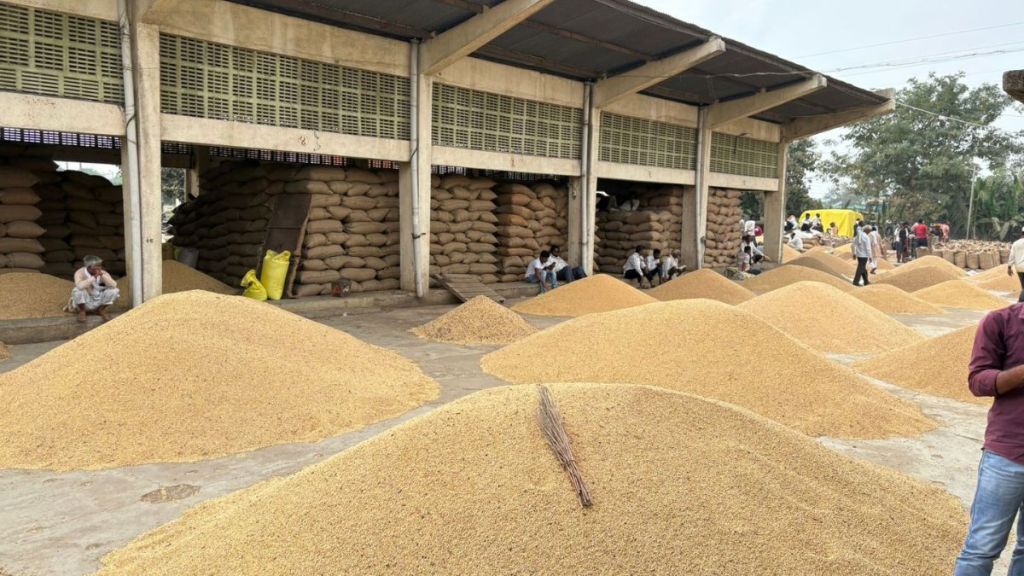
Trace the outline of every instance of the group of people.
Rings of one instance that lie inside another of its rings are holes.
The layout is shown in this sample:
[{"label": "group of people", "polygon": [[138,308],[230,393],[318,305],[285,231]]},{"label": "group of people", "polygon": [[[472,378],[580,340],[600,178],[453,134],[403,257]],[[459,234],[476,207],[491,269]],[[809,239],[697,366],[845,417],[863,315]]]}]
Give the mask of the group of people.
[{"label": "group of people", "polygon": [[[929,229],[920,218],[913,226],[906,222],[896,224],[893,231],[893,248],[896,253],[897,261],[901,263],[917,256],[917,249],[922,247],[927,248],[929,244]],[[948,241],[948,225],[945,225],[945,232],[942,232],[941,225],[937,225],[940,239],[944,236]]]},{"label": "group of people", "polygon": [[559,287],[559,282],[568,283],[587,277],[585,271],[580,267],[573,267],[560,257],[560,247],[553,246],[548,250],[541,251],[537,258],[533,259],[527,267],[525,275],[526,282],[539,284],[541,293]]},{"label": "group of people", "polygon": [[654,287],[656,278],[660,284],[675,278],[685,272],[686,266],[680,264],[680,250],[674,250],[664,256],[661,249],[653,249],[645,258],[642,254],[643,246],[637,246],[627,259],[623,267],[623,275],[626,280],[635,281],[640,288],[644,288],[646,280],[646,286]]}]

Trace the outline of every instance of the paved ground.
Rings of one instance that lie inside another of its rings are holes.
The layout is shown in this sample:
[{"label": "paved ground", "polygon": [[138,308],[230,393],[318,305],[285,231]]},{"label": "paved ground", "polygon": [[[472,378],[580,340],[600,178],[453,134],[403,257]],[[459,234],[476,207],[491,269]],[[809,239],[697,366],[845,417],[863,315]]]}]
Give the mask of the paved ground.
[{"label": "paved ground", "polygon": [[[0,470],[0,575],[27,576],[77,576],[97,570],[100,557],[141,533],[172,520],[197,503],[243,488],[266,478],[292,473],[406,420],[474,391],[503,383],[479,370],[479,359],[490,347],[469,348],[424,342],[408,334],[406,330],[445,312],[450,305],[358,313],[319,320],[370,342],[396,350],[411,359],[442,385],[440,399],[395,419],[382,422],[362,430],[312,444],[283,445],[198,463],[147,465],[100,471],[63,473]],[[911,392],[878,381],[878,385],[919,403],[927,414],[943,423],[939,429],[918,438],[871,441],[820,440],[823,444],[844,453],[902,471],[941,486],[970,505],[986,412],[981,407]],[[977,321],[980,313],[958,312],[941,317],[904,317],[900,320],[931,337]],[[60,343],[12,346],[13,359],[0,365],[0,371],[12,369]],[[539,328],[555,324],[558,320],[533,318]]]}]

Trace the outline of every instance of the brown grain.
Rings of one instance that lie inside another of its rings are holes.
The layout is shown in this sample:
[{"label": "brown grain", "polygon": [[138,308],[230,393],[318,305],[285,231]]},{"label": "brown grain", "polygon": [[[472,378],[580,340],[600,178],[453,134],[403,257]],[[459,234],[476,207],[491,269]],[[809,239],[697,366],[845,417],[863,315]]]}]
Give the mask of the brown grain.
[{"label": "brown grain", "polygon": [[716,300],[728,304],[738,304],[754,297],[752,292],[711,269],[701,269],[676,278],[651,290],[647,293],[661,301],[704,298]]},{"label": "brown grain", "polygon": [[993,310],[1009,306],[1010,302],[985,290],[961,280],[951,280],[920,290],[914,293],[916,297],[939,306],[976,310]]},{"label": "brown grain", "polygon": [[902,314],[931,315],[944,314],[945,310],[904,291],[892,285],[875,283],[870,285],[853,290],[850,294],[860,300],[887,314]]},{"label": "brown grain", "polygon": [[1021,291],[1022,287],[1017,274],[1008,275],[1005,267],[1000,266],[975,276],[970,277],[966,280],[983,289],[1004,292],[1011,292],[1016,293]]},{"label": "brown grain", "polygon": [[433,341],[465,345],[489,345],[508,344],[536,332],[535,328],[514,312],[485,296],[478,296],[435,319],[410,331],[418,337]]},{"label": "brown grain", "polygon": [[575,317],[598,312],[603,312],[652,303],[658,300],[619,280],[604,274],[600,274],[570,283],[515,305],[512,310],[522,313],[542,316]]},{"label": "brown grain", "polygon": [[844,291],[848,291],[853,289],[852,283],[838,279],[830,274],[803,266],[796,266],[789,263],[744,281],[742,285],[756,294],[761,294],[799,282],[810,281],[824,283]]},{"label": "brown grain", "polygon": [[41,273],[10,273],[0,275],[0,302],[4,302],[0,309],[0,320],[25,319],[62,316],[64,307],[70,298],[73,282]]},{"label": "brown grain", "polygon": [[802,256],[802,253],[789,246],[788,244],[784,244],[782,251],[782,262],[787,263],[793,260]]},{"label": "brown grain", "polygon": [[850,354],[883,352],[899,346],[919,341],[923,338],[911,329],[855,297],[825,284],[814,282],[800,282],[765,294],[744,303],[738,307],[758,317],[814,349],[824,352]]},{"label": "brown grain", "polygon": [[535,421],[537,388],[505,387],[479,392],[413,420],[287,478],[271,480],[193,508],[178,519],[105,556],[99,576],[350,574],[402,575],[415,574],[580,574],[863,574],[899,576],[947,573],[962,542],[967,519],[959,501],[944,491],[901,474],[836,453],[806,437],[732,406],[645,386],[551,385],[595,505],[583,509]]},{"label": "brown grain", "polygon": [[[746,311],[710,300],[681,300],[586,316],[565,322],[484,356],[481,363],[485,371],[516,384],[556,382],[599,382],[655,385],[731,402],[810,434],[857,438],[877,438],[902,435],[914,435],[936,427],[916,406],[877,388],[846,367],[836,364]],[[537,361],[549,357],[553,350],[565,351],[557,361]]]},{"label": "brown grain", "polygon": [[315,441],[402,413],[438,396],[438,385],[409,361],[395,353],[365,343],[345,333],[250,299],[193,291],[159,297],[55,349],[16,370],[0,375],[0,405],[6,406],[6,416],[0,420],[0,468],[50,469],[55,470],[92,469],[166,461],[194,461],[276,444]]},{"label": "brown grain", "polygon": [[946,281],[959,279],[960,275],[944,267],[926,266],[908,270],[899,268],[882,276],[872,278],[873,282],[895,286],[908,293],[912,293]]},{"label": "brown grain", "polygon": [[896,267],[895,273],[902,273],[926,267],[937,267],[948,271],[954,274],[958,277],[966,276],[966,272],[962,269],[954,264],[942,258],[932,255],[927,255]]},{"label": "brown grain", "polygon": [[832,275],[841,280],[847,281],[851,279],[855,271],[855,264],[849,261],[841,259],[826,253],[820,252],[810,253],[792,261],[788,264],[803,266],[821,271]]},{"label": "brown grain", "polygon": [[6,361],[11,357],[9,348],[2,342],[0,342],[0,362]]}]

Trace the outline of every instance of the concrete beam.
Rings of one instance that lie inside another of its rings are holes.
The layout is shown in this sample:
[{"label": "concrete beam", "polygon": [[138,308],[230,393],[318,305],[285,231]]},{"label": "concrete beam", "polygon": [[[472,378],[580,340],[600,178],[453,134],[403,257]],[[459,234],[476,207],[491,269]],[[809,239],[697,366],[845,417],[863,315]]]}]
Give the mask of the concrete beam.
[{"label": "concrete beam", "polygon": [[709,127],[713,129],[733,121],[751,116],[797,99],[827,87],[827,79],[820,74],[816,74],[805,80],[785,87],[770,91],[763,91],[750,96],[711,105],[708,118]]},{"label": "concrete beam", "polygon": [[894,92],[890,90],[879,92],[890,99],[879,105],[855,108],[825,115],[819,115],[797,118],[786,124],[782,128],[783,138],[787,140],[794,140],[807,137],[847,125],[894,112],[897,104],[893,98]]},{"label": "concrete beam", "polygon": [[137,4],[138,16],[144,24],[161,24],[165,22],[173,15],[175,11],[181,9],[182,0],[139,0]]},{"label": "concrete beam", "polygon": [[423,43],[420,52],[420,70],[423,74],[432,75],[442,71],[456,61],[469,55],[553,2],[555,0],[506,0],[500,4],[483,12]]},{"label": "concrete beam", "polygon": [[594,89],[594,107],[600,109],[626,96],[637,93],[659,83],[701,63],[725,52],[726,48],[725,42],[716,35],[700,45],[671,56],[650,62],[634,70],[597,82]]}]

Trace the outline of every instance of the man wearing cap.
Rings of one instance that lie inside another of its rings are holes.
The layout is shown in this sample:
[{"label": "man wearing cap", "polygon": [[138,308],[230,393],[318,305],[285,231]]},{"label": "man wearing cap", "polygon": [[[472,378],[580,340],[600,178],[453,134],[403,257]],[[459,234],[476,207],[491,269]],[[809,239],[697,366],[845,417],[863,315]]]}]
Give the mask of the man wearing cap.
[{"label": "man wearing cap", "polygon": [[95,313],[101,316],[104,321],[110,320],[106,310],[119,296],[119,290],[116,283],[107,271],[102,268],[102,260],[98,256],[88,255],[83,258],[83,267],[76,271],[74,275],[74,283],[68,310],[77,312],[79,322],[85,322],[87,313]]},{"label": "man wearing cap", "polygon": [[1021,237],[1013,243],[1009,254],[1007,271],[1008,275],[1012,276],[1015,270],[1022,288],[1018,302],[1024,302],[1024,228],[1021,229]]}]

